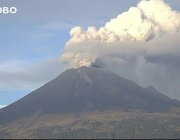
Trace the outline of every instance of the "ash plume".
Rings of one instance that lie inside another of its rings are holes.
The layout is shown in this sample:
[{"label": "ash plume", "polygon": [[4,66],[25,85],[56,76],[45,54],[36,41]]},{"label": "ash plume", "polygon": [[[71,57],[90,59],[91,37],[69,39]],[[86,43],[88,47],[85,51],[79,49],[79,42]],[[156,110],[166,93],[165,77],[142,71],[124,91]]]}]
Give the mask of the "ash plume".
[{"label": "ash plume", "polygon": [[118,15],[117,17],[112,19],[102,27],[98,29],[89,26],[87,30],[84,30],[80,27],[73,27],[70,32],[71,37],[64,47],[64,53],[61,58],[61,61],[66,64],[70,68],[77,68],[83,66],[90,66],[94,63],[108,69],[134,81],[144,87],[151,85],[157,88],[161,92],[171,97],[180,99],[179,87],[180,79],[180,44],[180,12],[174,10],[166,3],[162,0],[143,0],[138,3],[136,7],[132,7],[127,11]]}]

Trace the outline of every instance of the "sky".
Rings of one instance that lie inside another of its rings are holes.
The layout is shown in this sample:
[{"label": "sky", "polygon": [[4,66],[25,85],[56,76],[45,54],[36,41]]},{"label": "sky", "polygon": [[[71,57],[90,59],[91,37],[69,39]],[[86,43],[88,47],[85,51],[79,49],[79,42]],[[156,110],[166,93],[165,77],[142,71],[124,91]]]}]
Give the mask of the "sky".
[{"label": "sky", "polygon": [[[105,26],[105,24],[118,15],[128,10],[132,7],[136,7],[140,0],[115,0],[111,1],[107,0],[86,0],[86,3],[82,0],[71,1],[69,0],[64,1],[56,0],[51,1],[47,0],[4,0],[0,0],[0,7],[17,7],[17,13],[13,15],[9,14],[5,15],[0,13],[0,88],[0,108],[6,105],[8,105],[14,102],[53,79],[66,69],[70,67],[62,63],[62,55],[67,53],[66,47],[72,38],[72,28],[78,26],[84,30],[92,26],[98,29]],[[144,80],[148,80],[149,77],[144,77],[137,79],[137,73],[131,76],[129,76],[134,70],[125,73],[122,69],[111,70],[138,83],[142,86],[147,86],[149,84],[153,85],[157,89],[172,98],[176,98],[180,99],[180,93],[174,93],[174,90],[168,92],[161,84],[154,82],[158,80],[151,79],[144,85]],[[164,2],[169,4],[172,9],[180,12],[180,0],[165,0]],[[168,55],[161,57],[156,54],[156,59],[150,55],[145,57],[151,61],[164,60],[165,56],[169,61],[168,57],[173,57]],[[178,77],[176,69],[171,68],[177,66],[172,65],[170,69],[165,67],[169,72],[175,73],[174,76],[166,77],[170,79]],[[180,78],[176,78],[174,86],[179,84]],[[179,56],[177,56],[168,65],[174,62],[174,60],[178,60]],[[109,63],[103,63],[107,68],[112,67],[107,64]],[[162,70],[164,66],[156,68]],[[153,71],[155,76],[158,71]],[[166,36],[166,38],[170,38],[172,36]],[[160,77],[160,83],[163,81]],[[145,71],[144,66],[141,66]],[[133,50],[135,48],[128,48]],[[125,50],[124,54],[122,53],[124,55],[127,51]],[[166,82],[164,85],[170,83]],[[137,56],[140,53],[136,53]]]}]

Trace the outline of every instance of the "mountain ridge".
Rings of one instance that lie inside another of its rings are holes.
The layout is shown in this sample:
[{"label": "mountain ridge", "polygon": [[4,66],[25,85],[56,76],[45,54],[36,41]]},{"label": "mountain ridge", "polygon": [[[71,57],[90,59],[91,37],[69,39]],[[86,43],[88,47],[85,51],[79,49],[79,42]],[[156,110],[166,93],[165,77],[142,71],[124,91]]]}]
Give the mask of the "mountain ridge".
[{"label": "mountain ridge", "polygon": [[35,114],[39,111],[43,114],[52,114],[74,112],[80,112],[92,110],[99,110],[101,111],[111,109],[121,109],[125,111],[133,110],[138,109],[142,110],[146,112],[158,112],[156,111],[168,112],[172,106],[179,107],[179,104],[175,101],[164,95],[158,92],[153,90],[153,92],[136,84],[135,82],[128,80],[112,72],[102,68],[98,66],[88,67],[84,66],[76,69],[68,69],[62,73],[54,79],[22,98],[14,103],[0,110],[0,124],[3,124]]}]

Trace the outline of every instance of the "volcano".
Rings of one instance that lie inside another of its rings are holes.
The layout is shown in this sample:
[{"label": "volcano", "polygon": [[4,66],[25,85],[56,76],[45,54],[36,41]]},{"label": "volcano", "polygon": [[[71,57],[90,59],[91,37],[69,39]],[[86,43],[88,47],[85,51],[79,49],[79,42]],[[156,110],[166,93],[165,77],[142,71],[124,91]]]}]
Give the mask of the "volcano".
[{"label": "volcano", "polygon": [[0,124],[4,124],[23,118],[30,116],[38,112],[42,114],[51,114],[68,113],[89,111],[96,110],[103,111],[111,109],[120,109],[124,111],[130,111],[137,109],[141,110],[145,112],[168,112],[173,106],[178,107],[180,106],[179,101],[171,99],[164,95],[160,93],[152,87],[144,88],[131,81],[124,78],[112,72],[95,65],[91,67],[82,67],[75,69],[68,69],[62,73],[53,80],[47,83],[41,87],[24,97],[8,106],[0,110]]}]

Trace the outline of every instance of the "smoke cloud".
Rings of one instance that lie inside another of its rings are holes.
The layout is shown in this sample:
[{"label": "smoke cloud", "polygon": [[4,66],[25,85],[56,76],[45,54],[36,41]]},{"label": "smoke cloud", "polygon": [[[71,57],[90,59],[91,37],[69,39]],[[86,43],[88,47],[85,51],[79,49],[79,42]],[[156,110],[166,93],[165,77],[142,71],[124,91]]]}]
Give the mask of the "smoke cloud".
[{"label": "smoke cloud", "polygon": [[70,30],[71,39],[65,44],[64,53],[61,58],[62,62],[66,64],[70,68],[77,68],[83,66],[89,66],[95,63],[100,66],[106,68],[119,74],[124,77],[134,81],[144,87],[151,85],[172,98],[176,98],[180,99],[179,87],[180,79],[180,40],[180,12],[172,10],[171,7],[162,0],[142,0],[137,5],[137,7],[132,7],[127,11],[119,15],[105,24],[105,26],[98,29],[94,27],[90,27],[86,30],[84,30],[80,27],[75,27]]}]

